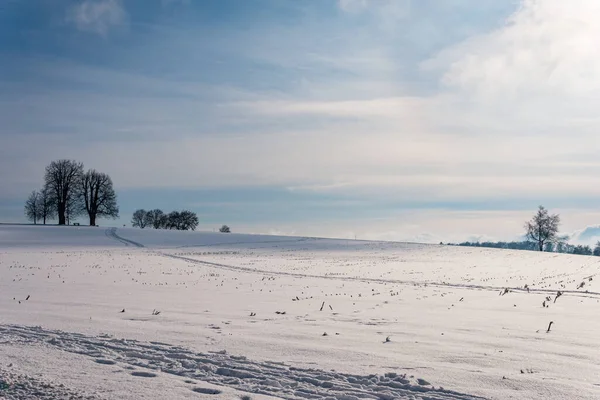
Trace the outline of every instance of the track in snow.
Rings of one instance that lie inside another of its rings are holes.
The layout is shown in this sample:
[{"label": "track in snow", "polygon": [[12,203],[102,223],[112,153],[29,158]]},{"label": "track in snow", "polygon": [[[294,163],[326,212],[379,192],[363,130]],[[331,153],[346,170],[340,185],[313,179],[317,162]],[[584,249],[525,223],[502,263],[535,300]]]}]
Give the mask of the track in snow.
[{"label": "track in snow", "polygon": [[[361,376],[314,369],[304,369],[288,366],[282,363],[258,362],[220,352],[210,353],[198,353],[181,347],[155,342],[147,343],[104,336],[93,337],[80,334],[49,330],[38,327],[28,327],[13,325],[0,325],[0,334],[4,340],[1,345],[20,344],[46,346],[89,357],[97,363],[107,365],[120,365],[126,368],[141,367],[146,370],[130,372],[135,376],[151,378],[161,373],[189,379],[194,379],[251,393],[267,395],[288,399],[320,399],[343,400],[374,399],[471,400],[483,398],[434,387],[422,380],[412,381],[404,375],[390,374]],[[200,393],[211,394],[202,390],[211,390],[213,395],[218,393],[213,389],[198,388],[192,389]]]},{"label": "track in snow", "polygon": [[117,229],[118,228],[112,228],[106,229],[105,234],[108,237],[118,241],[126,245],[127,246],[131,245],[135,247],[142,248],[144,247],[144,245],[140,243],[124,238],[120,236],[116,233]]},{"label": "track in snow", "polygon": [[[216,263],[182,256],[175,254],[170,254],[162,252],[155,253],[162,256],[182,260],[191,263],[210,266],[239,272],[254,273],[269,275],[279,275],[300,278],[310,278],[349,281],[354,281],[378,283],[389,283],[402,285],[417,286],[421,285],[448,288],[495,291],[498,292],[503,290],[507,287],[446,283],[422,281],[401,280],[353,277],[333,276],[327,276],[311,274],[303,274],[291,272],[263,270],[245,267],[234,266],[220,263]],[[581,297],[591,297],[596,298],[600,297],[600,292],[581,291],[561,289],[561,292]],[[556,294],[557,290],[551,289],[535,289],[531,288],[529,292],[547,294]],[[527,289],[510,287],[510,291],[528,293]]]},{"label": "track in snow", "polygon": [[[203,265],[240,272],[288,276],[298,278],[305,278],[328,279],[347,281],[355,281],[379,283],[389,283],[414,286],[425,285],[446,288],[452,288],[473,290],[502,291],[505,287],[478,285],[458,284],[442,282],[417,281],[352,277],[328,276],[309,274],[303,274],[281,271],[273,271],[242,267],[212,262],[156,251],[155,254],[166,257],[177,259],[191,263]],[[530,288],[529,291],[523,288],[517,288],[511,287],[510,290],[516,292],[529,292],[554,295],[559,290],[564,293],[580,297],[600,298],[600,292],[583,291],[559,289],[540,289]],[[120,236],[116,233],[117,228],[110,228],[105,231],[107,236],[123,243],[127,246],[132,245],[136,247],[143,248],[143,244],[130,240]],[[181,246],[182,247],[208,247],[224,245],[233,245],[246,244],[247,242],[220,243],[194,246]],[[272,243],[308,241],[307,237],[288,241],[266,241],[248,242],[252,244]]]}]

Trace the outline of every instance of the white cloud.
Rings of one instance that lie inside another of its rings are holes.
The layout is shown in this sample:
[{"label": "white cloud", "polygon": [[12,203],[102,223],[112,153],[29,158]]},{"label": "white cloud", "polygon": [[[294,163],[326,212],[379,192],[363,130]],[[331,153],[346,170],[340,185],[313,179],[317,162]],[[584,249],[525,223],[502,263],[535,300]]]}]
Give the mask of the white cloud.
[{"label": "white cloud", "polygon": [[[125,95],[105,95],[66,91],[22,96],[16,104],[27,103],[40,121],[61,121],[58,125],[85,132],[95,131],[127,134],[128,142],[112,142],[104,137],[104,144],[83,141],[79,153],[103,165],[108,153],[112,158],[109,165],[118,165],[123,186],[279,185],[303,190],[357,194],[363,196],[389,196],[400,201],[409,198],[462,201],[513,197],[540,198],[563,196],[584,197],[600,195],[600,163],[588,157],[600,151],[600,143],[596,138],[600,123],[595,110],[600,104],[579,97],[584,89],[570,89],[579,78],[562,66],[554,76],[561,95],[544,96],[544,73],[550,60],[564,60],[582,73],[594,51],[577,53],[563,43],[583,43],[597,29],[591,25],[595,2],[578,0],[584,11],[566,9],[554,0],[526,1],[505,26],[446,49],[426,65],[440,74],[444,84],[439,92],[426,95],[409,94],[393,75],[403,62],[385,51],[366,51],[370,41],[359,42],[356,48],[344,40],[332,56],[329,46],[285,52],[282,47],[290,33],[294,43],[310,46],[296,37],[297,32],[284,29],[279,35],[268,34],[265,52],[252,53],[257,58],[287,68],[309,54],[308,70],[347,64],[343,60],[359,60],[348,64],[346,78],[309,83],[311,91],[250,92],[238,91],[222,96],[223,89],[203,87],[193,83],[144,78],[94,69],[43,67],[61,71],[61,78],[89,85],[101,81],[105,92],[125,88]],[[178,163],[166,166],[147,154],[162,153],[161,159],[178,159]],[[199,102],[195,93],[208,93],[217,105]],[[386,2],[358,1],[368,7],[383,6]],[[64,155],[60,150],[48,145],[46,154]],[[7,119],[19,113],[8,104]],[[532,54],[528,63],[513,54]],[[565,22],[585,18],[586,24]],[[119,4],[116,0],[93,4]],[[138,160],[135,166],[128,166],[131,158]],[[169,94],[165,99],[153,91]],[[304,72],[292,70],[296,77]]]},{"label": "white cloud", "polygon": [[302,101],[274,100],[243,102],[231,105],[240,107],[247,112],[253,112],[258,114],[271,115],[302,115],[306,116],[313,115],[321,115],[337,117],[377,118],[406,119],[410,117],[414,118],[416,113],[421,113],[424,103],[424,99],[416,97],[397,97],[395,98],[380,98],[363,100],[325,101]]},{"label": "white cloud", "polygon": [[439,58],[443,66],[450,64],[443,80],[446,85],[489,97],[500,96],[503,101],[508,98],[558,95],[575,96],[596,94],[600,86],[600,49],[595,42],[600,33],[600,3],[594,0],[577,0],[569,2],[558,0],[526,0],[505,26],[488,34],[472,38],[443,52]]},{"label": "white cloud", "polygon": [[94,33],[105,36],[112,27],[122,25],[127,19],[127,14],[123,7],[121,0],[85,0],[80,3],[71,7],[67,11],[67,22],[74,24],[80,31]]},{"label": "white cloud", "polygon": [[575,244],[581,244],[595,246],[600,240],[600,226],[597,225],[593,226],[587,226],[587,227],[568,234],[569,242]]},{"label": "white cloud", "polygon": [[[539,0],[525,1],[503,26],[449,47],[422,64],[422,76],[403,75],[405,70],[416,67],[414,58],[404,57],[406,43],[396,44],[397,36],[383,34],[378,26],[361,26],[360,30],[334,20],[325,31],[317,19],[287,27],[267,25],[242,35],[229,29],[209,40],[211,44],[240,58],[234,61],[241,72],[256,72],[260,65],[273,72],[269,91],[204,86],[193,82],[164,80],[101,70],[42,66],[43,71],[58,70],[60,82],[70,80],[82,86],[103,85],[98,93],[55,91],[45,93],[23,90],[3,103],[3,120],[22,123],[23,104],[27,104],[27,114],[48,126],[64,126],[91,136],[102,136],[102,142],[81,139],[77,144],[58,145],[56,133],[40,135],[38,148],[30,149],[33,136],[12,138],[0,150],[0,159],[24,153],[0,174],[1,185],[17,193],[26,194],[49,160],[74,153],[88,165],[112,173],[119,187],[193,187],[247,185],[278,185],[298,190],[401,201],[450,201],[463,202],[506,199],[532,199],[551,207],[544,199],[600,197],[600,141],[596,139],[600,126],[600,49],[594,42],[600,35],[600,4],[595,0]],[[425,237],[423,232],[435,232],[442,241],[452,240],[451,231],[461,229],[463,237],[483,231],[498,239],[520,232],[525,215],[487,215],[450,217],[442,225],[422,213],[412,226],[390,229],[393,220],[359,231],[357,236],[401,239]],[[120,1],[85,1],[72,9],[69,20],[82,30],[103,34],[127,18]],[[203,66],[209,44],[198,45],[197,36],[185,31],[176,39],[165,39],[164,53],[184,64]],[[339,0],[339,8],[349,13],[369,13],[382,19],[388,5],[411,5],[400,1]],[[427,79],[427,91],[408,90],[409,83]],[[594,214],[586,213],[573,228],[589,225]],[[410,7],[389,14],[398,22]],[[335,230],[337,235],[355,231],[350,226]],[[198,99],[203,95],[215,100],[207,104]],[[344,21],[353,21],[352,15],[342,14]],[[115,141],[116,132],[124,132],[121,140]],[[24,171],[18,176],[8,172],[15,170]]]},{"label": "white cloud", "polygon": [[447,93],[449,101],[454,101],[454,105],[448,106],[449,112],[465,119],[460,124],[468,127],[469,121],[480,129],[502,129],[510,136],[537,134],[547,136],[561,136],[564,149],[568,148],[583,139],[596,150],[600,150],[598,143],[593,137],[600,127],[600,116],[596,111],[600,105],[600,49],[596,44],[596,39],[600,34],[600,3],[594,0],[577,0],[570,2],[555,0],[525,0],[517,11],[511,16],[503,27],[482,35],[476,36],[446,49],[422,65],[425,70],[437,71],[442,74],[441,82]]}]

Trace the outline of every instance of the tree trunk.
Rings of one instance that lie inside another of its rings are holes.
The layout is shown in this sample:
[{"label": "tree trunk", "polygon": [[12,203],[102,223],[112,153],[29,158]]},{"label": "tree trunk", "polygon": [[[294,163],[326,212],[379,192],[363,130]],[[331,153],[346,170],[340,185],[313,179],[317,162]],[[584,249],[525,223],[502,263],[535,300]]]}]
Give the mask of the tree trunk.
[{"label": "tree trunk", "polygon": [[542,253],[543,252],[543,248],[544,244],[541,240],[539,243],[539,249]]},{"label": "tree trunk", "polygon": [[96,224],[96,215],[94,214],[89,214],[90,226],[95,226]]},{"label": "tree trunk", "polygon": [[46,216],[44,213],[43,218],[43,225],[46,225]]},{"label": "tree trunk", "polygon": [[61,225],[66,225],[65,210],[65,205],[58,204],[58,217],[59,221],[58,224]]}]

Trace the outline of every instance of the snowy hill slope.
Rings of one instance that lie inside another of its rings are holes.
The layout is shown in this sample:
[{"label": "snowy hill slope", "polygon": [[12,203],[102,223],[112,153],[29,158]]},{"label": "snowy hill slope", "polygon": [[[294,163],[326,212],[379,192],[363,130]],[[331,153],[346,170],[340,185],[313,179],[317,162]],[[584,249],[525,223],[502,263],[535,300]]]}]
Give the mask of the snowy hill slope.
[{"label": "snowy hill slope", "polygon": [[126,228],[118,228],[119,233],[116,237],[117,228],[106,228],[83,226],[30,225],[6,224],[0,224],[0,251],[8,251],[12,249],[37,248],[121,248],[129,243],[120,242],[121,237],[128,239],[131,245],[137,241],[144,247],[166,248],[173,247],[205,246],[215,244],[245,242],[286,241],[295,240],[299,238],[241,234],[225,234],[205,232],[178,231]]},{"label": "snowy hill slope", "polygon": [[62,382],[63,388],[45,388],[57,398],[77,393],[97,399],[282,397],[287,398],[383,398],[466,399],[476,398],[583,399],[600,398],[600,336],[599,258],[555,254],[430,245],[211,233],[72,227],[0,226],[0,376],[11,383],[0,395],[30,394],[48,382]]}]

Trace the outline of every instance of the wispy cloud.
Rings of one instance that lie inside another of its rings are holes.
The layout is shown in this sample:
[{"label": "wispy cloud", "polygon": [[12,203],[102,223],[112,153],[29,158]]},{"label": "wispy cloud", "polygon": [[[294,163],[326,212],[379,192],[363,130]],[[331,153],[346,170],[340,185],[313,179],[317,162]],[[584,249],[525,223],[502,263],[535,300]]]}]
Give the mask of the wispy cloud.
[{"label": "wispy cloud", "polygon": [[359,11],[364,9],[368,6],[369,2],[368,0],[338,0],[338,4],[340,8],[344,11],[349,12],[354,12]]},{"label": "wispy cloud", "polygon": [[441,83],[451,94],[460,99],[465,108],[462,114],[486,119],[490,124],[505,124],[506,118],[510,118],[513,131],[517,129],[528,135],[536,133],[560,134],[563,129],[575,130],[578,135],[589,135],[591,129],[595,131],[600,123],[600,119],[595,111],[600,103],[600,52],[593,39],[600,34],[597,16],[600,11],[600,3],[593,0],[578,0],[569,4],[555,0],[528,0],[510,17],[505,25],[488,33],[472,37],[460,43],[447,48],[423,64],[424,69],[441,71]]},{"label": "wispy cloud", "polygon": [[127,19],[127,14],[122,4],[121,0],[84,0],[80,3],[72,6],[67,10],[66,20],[81,31],[102,35],[106,35],[111,28],[117,26],[122,25]]},{"label": "wispy cloud", "polygon": [[376,26],[379,31],[388,32],[396,32],[401,30],[401,24],[411,17],[411,13],[413,0],[338,0],[338,5],[341,10],[350,15],[360,15],[365,14],[375,18],[376,22]]},{"label": "wispy cloud", "polygon": [[600,51],[595,44],[594,38],[600,34],[597,16],[600,11],[600,3],[592,0],[577,0],[571,4],[555,0],[527,0],[508,20],[506,25],[487,34],[474,37],[445,50],[434,60],[448,67],[443,77],[444,84],[479,94],[484,97],[505,101],[512,97],[559,95],[586,95],[597,91],[600,86]]},{"label": "wispy cloud", "polygon": [[[119,188],[170,190],[201,187],[219,188],[272,186],[291,189],[295,194],[326,195],[363,201],[384,198],[395,204],[447,202],[454,210],[478,202],[493,210],[504,200],[523,208],[560,199],[564,207],[600,197],[600,141],[596,140],[600,125],[600,52],[593,41],[600,33],[596,19],[600,7],[595,0],[576,0],[573,5],[556,0],[528,0],[520,3],[491,0],[463,0],[455,2],[374,0],[341,0],[336,3],[263,1],[259,14],[254,6],[225,13],[205,6],[206,2],[189,2],[183,14],[162,6],[186,1],[164,0],[141,10],[139,2],[84,0],[68,10],[68,21],[79,30],[107,37],[89,52],[93,36],[61,31],[48,37],[48,48],[60,48],[52,60],[43,52],[7,58],[13,75],[0,77],[0,118],[5,123],[0,151],[0,186],[13,197],[24,196],[41,179],[40,172],[49,160],[74,154],[93,167],[112,173]],[[360,231],[374,237],[381,231],[390,238],[421,237],[424,232],[449,234],[452,222],[444,232],[422,212],[412,226],[392,227],[402,219],[388,221]],[[481,214],[470,224],[464,214],[454,220],[470,235],[486,232],[501,239],[503,229],[521,232],[522,214],[498,226],[499,216],[489,221]],[[125,40],[112,40],[111,30],[130,21]],[[352,225],[334,231],[353,231]],[[492,231],[488,222],[502,228]]]},{"label": "wispy cloud", "polygon": [[191,4],[191,0],[161,0],[161,4],[164,6],[168,6],[177,4],[182,5],[189,5]]},{"label": "wispy cloud", "polygon": [[378,13],[380,15],[385,15],[397,18],[400,17],[404,17],[408,16],[410,11],[412,0],[338,0],[338,5],[340,9],[346,12],[353,13],[369,11]]},{"label": "wispy cloud", "polygon": [[422,112],[423,99],[416,97],[400,97],[396,98],[380,98],[363,100],[329,101],[289,101],[283,100],[243,102],[231,105],[238,106],[248,112],[253,112],[265,115],[301,115],[305,116],[316,115],[321,115],[360,118],[370,117],[383,118],[405,118],[408,116],[415,116],[415,113]]}]

